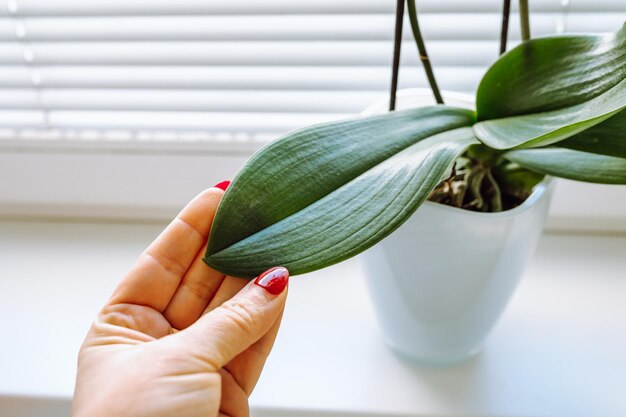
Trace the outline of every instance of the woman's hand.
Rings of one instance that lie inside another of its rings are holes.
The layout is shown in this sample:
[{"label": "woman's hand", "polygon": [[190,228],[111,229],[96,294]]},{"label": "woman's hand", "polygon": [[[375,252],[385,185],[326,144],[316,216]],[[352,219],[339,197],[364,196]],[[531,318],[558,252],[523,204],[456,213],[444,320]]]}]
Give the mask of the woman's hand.
[{"label": "woman's hand", "polygon": [[78,371],[73,409],[73,417],[178,416],[225,416],[236,417],[248,415],[248,398],[258,379],[276,336],[285,303],[288,272],[285,268],[273,268],[252,282],[223,275],[204,264],[202,260],[213,217],[223,193],[221,189],[214,187],[202,193],[186,206],[177,217],[146,250],[121,282],[94,322],[79,353]]}]

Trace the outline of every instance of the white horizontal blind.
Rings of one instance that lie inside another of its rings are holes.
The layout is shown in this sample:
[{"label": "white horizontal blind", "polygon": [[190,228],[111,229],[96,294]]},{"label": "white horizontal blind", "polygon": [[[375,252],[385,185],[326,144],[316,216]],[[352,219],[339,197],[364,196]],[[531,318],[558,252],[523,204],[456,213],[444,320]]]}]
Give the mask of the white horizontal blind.
[{"label": "white horizontal blind", "polygon": [[[7,6],[0,9],[0,142],[19,146],[28,142],[62,143],[66,144],[139,143],[149,147],[151,142],[211,141],[239,143],[261,143],[295,127],[354,115],[387,92],[389,84],[395,0],[320,0],[313,2],[294,0],[4,0]],[[439,83],[442,89],[473,92],[486,68],[497,58],[501,0],[417,0],[420,21]],[[569,31],[609,31],[617,29],[626,19],[625,0],[530,0],[532,36]],[[427,86],[405,21],[400,88]],[[509,47],[519,42],[519,20],[513,0]]]}]

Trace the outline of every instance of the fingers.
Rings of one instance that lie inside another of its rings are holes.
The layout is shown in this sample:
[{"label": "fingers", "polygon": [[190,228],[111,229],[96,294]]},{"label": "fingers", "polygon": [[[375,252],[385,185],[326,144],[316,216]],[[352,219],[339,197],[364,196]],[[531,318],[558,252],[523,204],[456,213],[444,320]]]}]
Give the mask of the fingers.
[{"label": "fingers", "polygon": [[110,300],[108,305],[121,303],[138,304],[151,307],[161,312],[166,308],[193,260],[207,239],[216,209],[223,194],[222,190],[214,187],[203,192],[190,202],[146,250],[140,257],[135,265],[118,286]]},{"label": "fingers", "polygon": [[213,370],[217,370],[223,367],[233,359],[260,339],[271,329],[283,311],[287,292],[286,288],[289,274],[285,268],[279,267],[268,270],[262,274],[254,281],[249,283],[235,296],[199,319],[196,323],[175,335],[184,346],[188,349],[188,353],[202,359]]},{"label": "fingers", "polygon": [[[174,328],[181,330],[186,328],[195,322],[202,314],[209,303],[221,289],[225,276],[221,273],[209,267],[204,263],[203,258],[206,247],[206,242],[202,249],[197,253],[195,258],[163,314]],[[240,286],[236,291],[232,292],[228,298],[238,292],[241,288]]]},{"label": "fingers", "polygon": [[202,259],[206,248],[206,244],[198,254],[166,309],[163,313],[175,329],[183,330],[195,322],[201,315],[209,312],[231,298],[249,283],[249,279],[226,276],[206,265]]}]

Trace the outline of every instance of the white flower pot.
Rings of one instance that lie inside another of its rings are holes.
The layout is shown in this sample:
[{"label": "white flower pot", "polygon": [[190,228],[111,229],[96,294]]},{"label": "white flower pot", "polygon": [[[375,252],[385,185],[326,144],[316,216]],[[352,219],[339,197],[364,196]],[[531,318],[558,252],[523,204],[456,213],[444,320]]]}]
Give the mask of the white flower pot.
[{"label": "white flower pot", "polygon": [[[459,362],[477,353],[506,306],[520,279],[525,266],[533,254],[539,239],[548,210],[552,184],[548,179],[536,187],[531,196],[521,205],[511,210],[497,213],[478,213],[426,201],[405,224],[381,242],[361,255],[371,296],[386,342],[394,351],[410,359],[427,364],[440,365]],[[399,92],[397,109],[432,103],[430,91],[417,90]],[[448,95],[447,103],[468,107],[467,97]],[[380,102],[368,109],[367,113],[383,112],[387,103]]]}]

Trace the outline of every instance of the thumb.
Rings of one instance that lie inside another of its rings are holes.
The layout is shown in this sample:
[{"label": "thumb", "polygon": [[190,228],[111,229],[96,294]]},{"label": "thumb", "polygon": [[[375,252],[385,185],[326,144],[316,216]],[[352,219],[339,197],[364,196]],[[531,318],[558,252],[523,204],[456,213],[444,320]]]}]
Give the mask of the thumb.
[{"label": "thumb", "polygon": [[191,326],[176,335],[184,340],[180,341],[194,354],[209,363],[216,370],[221,368],[267,333],[283,311],[285,304],[289,274],[288,270],[283,267],[275,267],[266,271],[248,284],[232,298],[199,319]]}]

